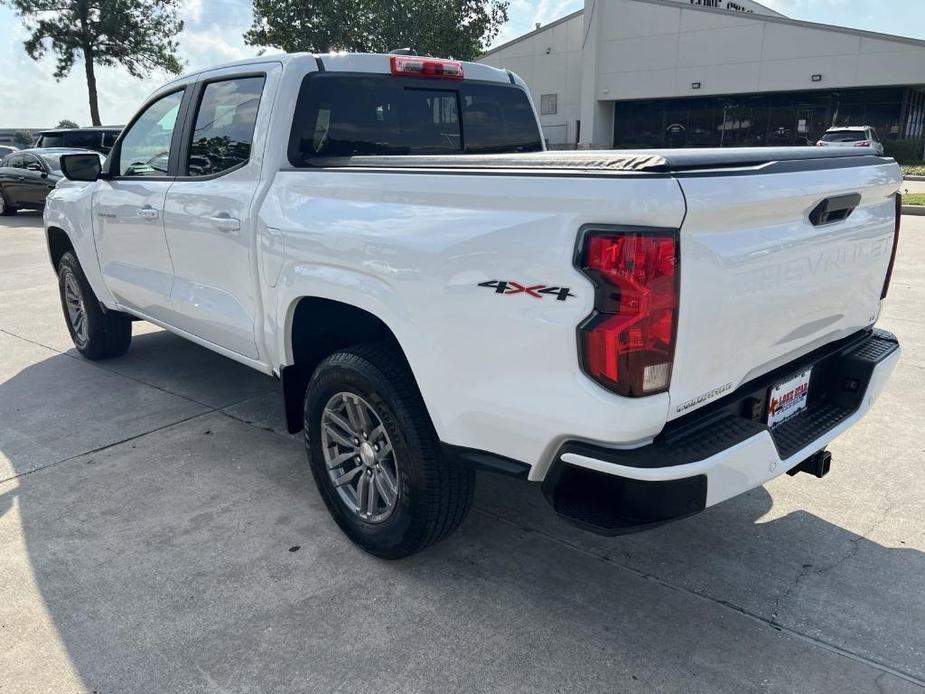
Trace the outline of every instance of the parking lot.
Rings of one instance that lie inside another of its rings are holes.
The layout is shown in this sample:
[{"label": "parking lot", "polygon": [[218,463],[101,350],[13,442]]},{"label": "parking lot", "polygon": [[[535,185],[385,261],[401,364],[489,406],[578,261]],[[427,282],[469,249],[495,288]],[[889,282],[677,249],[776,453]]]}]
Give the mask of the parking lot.
[{"label": "parking lot", "polygon": [[37,213],[0,218],[0,691],[17,692],[428,692],[435,691],[900,692],[925,690],[925,490],[921,417],[925,379],[925,218],[906,217],[890,298],[880,324],[899,335],[905,354],[882,399],[865,421],[832,444],[833,471],[823,482],[806,475],[784,478],[684,521],[630,537],[602,538],[574,529],[554,517],[534,484],[482,474],[473,511],[458,533],[421,555],[393,564],[369,557],[350,544],[329,517],[309,475],[301,441],[284,433],[277,382],[144,323],[137,323],[131,352],[111,362],[89,363],[78,356],[66,331]]}]

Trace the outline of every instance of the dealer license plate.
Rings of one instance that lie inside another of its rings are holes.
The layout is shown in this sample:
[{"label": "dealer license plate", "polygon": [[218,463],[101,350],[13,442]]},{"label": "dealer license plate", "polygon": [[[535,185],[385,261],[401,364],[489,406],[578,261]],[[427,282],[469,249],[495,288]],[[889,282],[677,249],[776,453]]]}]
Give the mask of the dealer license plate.
[{"label": "dealer license plate", "polygon": [[810,367],[787,380],[771,388],[768,404],[768,426],[774,427],[791,418],[806,409],[812,368]]}]

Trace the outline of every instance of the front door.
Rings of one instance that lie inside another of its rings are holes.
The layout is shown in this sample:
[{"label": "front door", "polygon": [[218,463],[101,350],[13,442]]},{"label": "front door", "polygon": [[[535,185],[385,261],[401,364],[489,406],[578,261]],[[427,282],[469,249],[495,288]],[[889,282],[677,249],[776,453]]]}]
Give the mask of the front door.
[{"label": "front door", "polygon": [[255,126],[260,118],[261,125],[256,132],[265,133],[270,109],[260,107],[265,84],[278,68],[272,64],[258,75],[250,64],[247,75],[219,73],[199,83],[193,101],[192,131],[181,149],[178,176],[168,193],[165,208],[166,235],[174,265],[175,279],[171,296],[177,327],[234,352],[250,358],[258,358],[255,340],[257,301],[255,286],[255,223],[253,204],[260,173],[263,135],[255,142]]},{"label": "front door", "polygon": [[39,207],[43,205],[49,191],[55,188],[55,182],[49,179],[49,173],[45,164],[37,156],[27,153],[23,153],[23,168],[20,173],[18,200],[21,204],[28,207]]},{"label": "front door", "polygon": [[174,129],[185,92],[182,88],[159,98],[147,105],[126,131],[121,142],[113,152],[114,161],[109,165],[109,177],[98,182],[94,197],[96,239],[101,268],[109,288],[120,305],[151,318],[171,323],[170,296],[174,272],[165,236],[163,216],[165,199],[172,180],[167,166],[175,144]]},{"label": "front door", "polygon": [[14,206],[22,203],[24,173],[24,160],[22,154],[16,154],[8,157],[5,161],[6,166],[0,169],[0,187],[5,200],[9,205]]}]

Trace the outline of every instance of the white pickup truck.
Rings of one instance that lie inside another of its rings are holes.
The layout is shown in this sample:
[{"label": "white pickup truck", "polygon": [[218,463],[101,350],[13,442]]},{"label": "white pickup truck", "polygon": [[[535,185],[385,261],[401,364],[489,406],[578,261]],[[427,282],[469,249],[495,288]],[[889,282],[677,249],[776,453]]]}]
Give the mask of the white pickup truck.
[{"label": "white pickup truck", "polygon": [[888,287],[898,239],[900,170],[894,161],[857,148],[546,152],[527,89],[515,74],[481,65],[403,55],[292,55],[256,59],[191,74],[158,89],[126,127],[103,166],[95,154],[63,157],[66,179],[49,196],[43,219],[67,323],[77,349],[91,360],[120,356],[130,347],[133,319],[145,319],[281,381],[289,430],[304,430],[311,470],[327,507],[346,534],[371,554],[392,558],[408,555],[451,533],[471,506],[476,467],[537,481],[557,514],[592,531],[608,534],[629,532],[696,513],[787,472],[827,473],[830,459],[824,446],[867,413],[900,357],[896,337],[874,328]]}]

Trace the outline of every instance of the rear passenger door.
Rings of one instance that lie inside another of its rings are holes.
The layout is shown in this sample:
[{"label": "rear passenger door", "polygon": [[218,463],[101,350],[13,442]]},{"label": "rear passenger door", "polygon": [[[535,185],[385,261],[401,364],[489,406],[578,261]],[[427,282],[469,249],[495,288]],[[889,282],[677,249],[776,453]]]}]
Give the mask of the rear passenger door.
[{"label": "rear passenger door", "polygon": [[264,66],[248,66],[248,73],[225,70],[208,73],[196,84],[189,123],[183,137],[178,176],[169,190],[165,204],[165,228],[175,273],[172,295],[176,327],[250,359],[258,357],[255,339],[257,300],[254,271],[256,259],[256,210],[253,202],[260,178],[265,138],[272,102],[271,88],[281,71],[277,62]]}]

